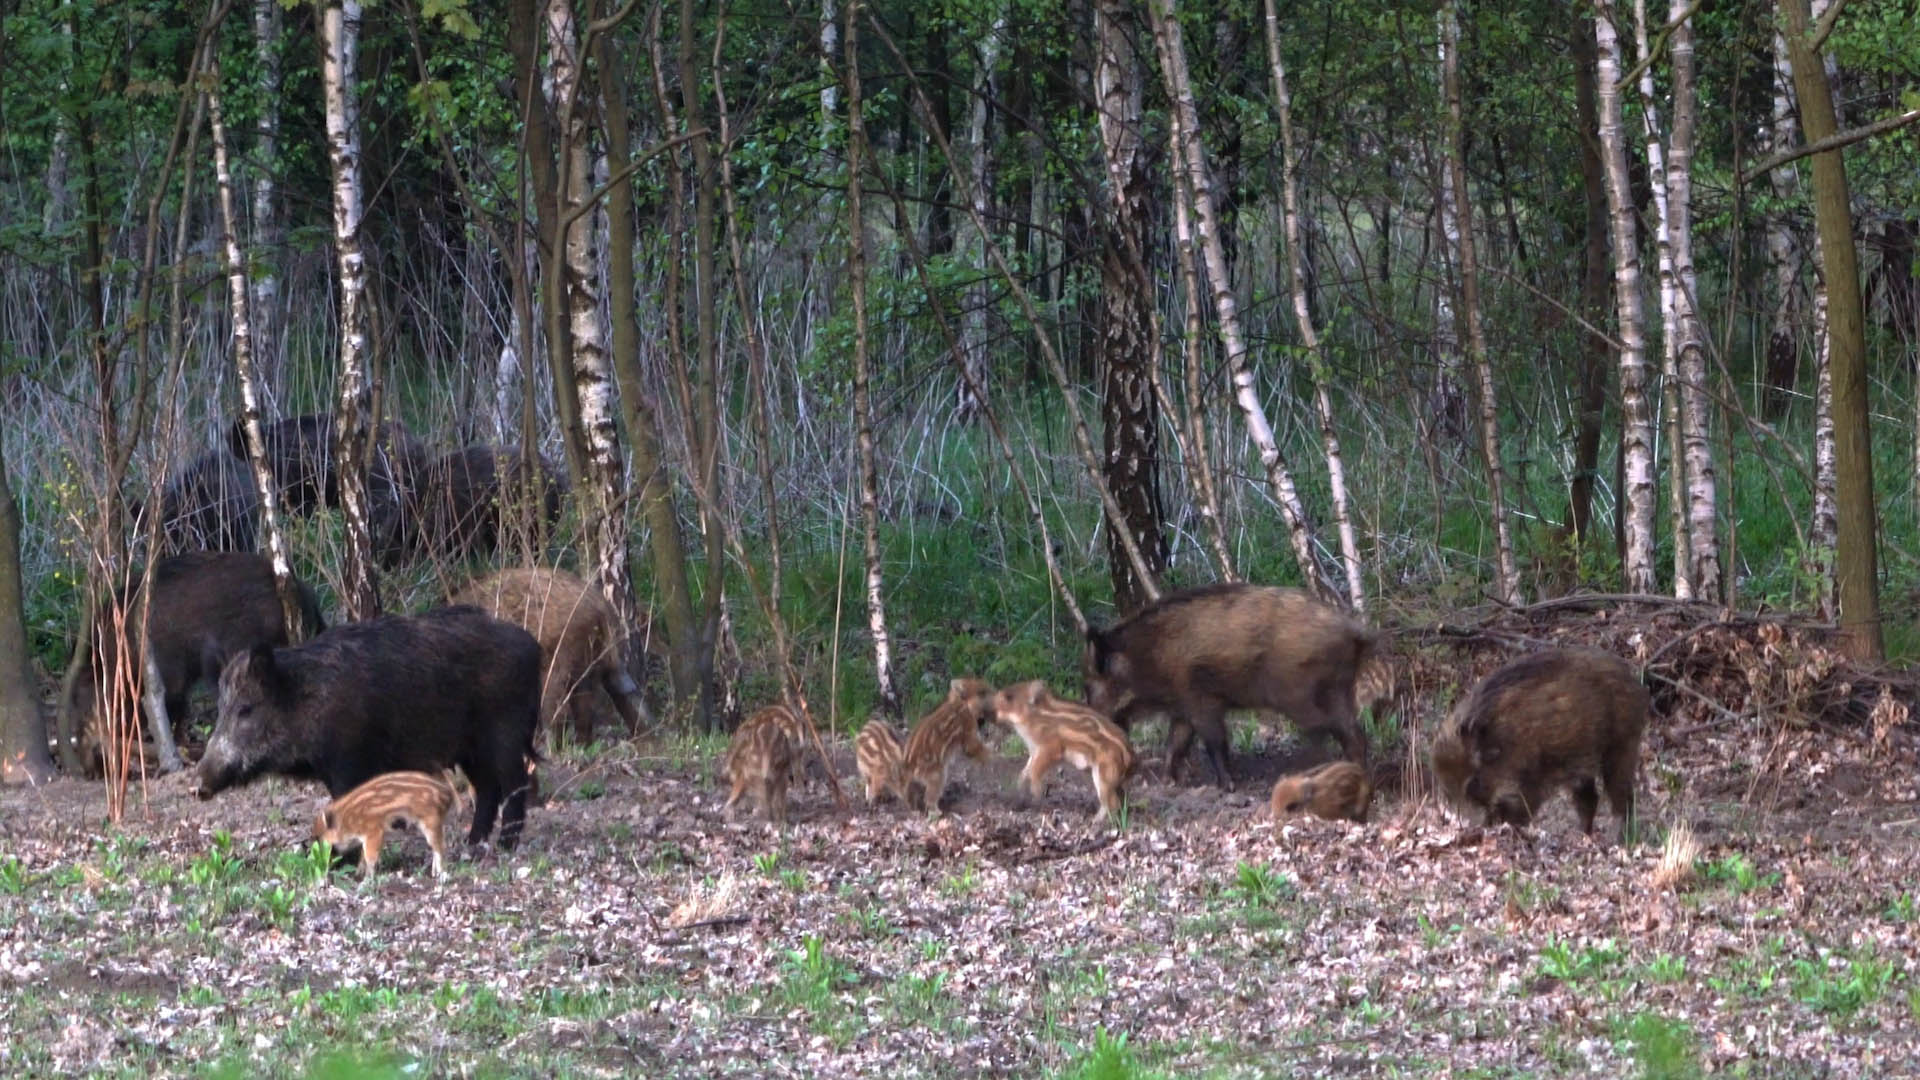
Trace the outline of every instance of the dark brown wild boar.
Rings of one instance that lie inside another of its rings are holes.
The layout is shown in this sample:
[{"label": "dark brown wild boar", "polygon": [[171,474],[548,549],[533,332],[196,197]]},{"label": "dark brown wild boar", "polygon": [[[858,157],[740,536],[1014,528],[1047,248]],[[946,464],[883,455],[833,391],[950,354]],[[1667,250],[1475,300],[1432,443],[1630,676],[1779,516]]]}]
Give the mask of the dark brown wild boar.
[{"label": "dark brown wild boar", "polygon": [[320,780],[335,799],[380,773],[406,770],[434,772],[457,766],[473,784],[474,808],[469,843],[486,842],[500,816],[499,844],[510,851],[516,844],[524,821],[539,710],[540,649],[526,630],[470,606],[450,606],[415,616],[389,615],[333,628],[302,645],[288,648],[259,647],[231,658],[220,675],[218,723],[197,768],[198,794],[204,799],[268,773]]},{"label": "dark brown wild boar", "polygon": [[1528,824],[1546,801],[1561,787],[1570,791],[1583,831],[1591,834],[1602,786],[1625,837],[1633,815],[1635,779],[1649,708],[1649,693],[1628,665],[1616,656],[1584,648],[1554,648],[1533,653],[1508,663],[1477,684],[1445,720],[1431,750],[1431,762],[1439,788],[1456,804],[1484,811],[1486,823]]},{"label": "dark brown wild boar", "polygon": [[1105,631],[1090,630],[1083,663],[1087,704],[1109,715],[1125,731],[1137,717],[1161,711],[1169,716],[1167,772],[1175,778],[1197,730],[1216,781],[1222,789],[1231,789],[1227,709],[1271,709],[1283,712],[1305,732],[1324,732],[1338,739],[1347,759],[1365,764],[1368,744],[1356,718],[1355,677],[1374,649],[1374,635],[1349,616],[1295,589],[1224,583],[1171,594]]},{"label": "dark brown wild boar", "polygon": [[[305,514],[340,505],[339,480],[334,461],[336,424],[333,414],[317,412],[263,425],[262,434],[267,460],[282,507],[291,514]],[[376,542],[393,527],[404,497],[418,483],[426,465],[425,451],[398,420],[380,424],[369,453],[367,490]],[[230,424],[226,442],[229,453],[244,461],[250,452],[242,419]]]},{"label": "dark brown wild boar", "polygon": [[[247,463],[221,447],[197,456],[167,480],[160,497],[161,556],[204,550],[252,552],[256,546],[260,497]],[[136,500],[129,509],[136,542],[146,536],[145,503]]]},{"label": "dark brown wild boar", "polygon": [[592,694],[596,684],[606,691],[631,733],[652,725],[652,718],[639,687],[624,665],[628,637],[612,606],[600,591],[578,576],[557,569],[521,568],[500,571],[470,583],[449,602],[474,605],[527,629],[540,644],[542,653],[542,721],[550,733],[557,732],[562,708],[570,709],[574,739],[583,744],[592,738],[594,716]]},{"label": "dark brown wild boar", "polygon": [[[267,557],[250,553],[202,551],[165,558],[154,566],[151,617],[145,620],[155,664],[161,678],[165,711],[177,741],[186,738],[190,692],[199,681],[217,679],[227,659],[256,647],[286,644],[288,635],[271,565]],[[83,763],[90,769],[98,768],[99,732],[109,687],[124,685],[126,696],[118,707],[133,713],[145,672],[136,659],[126,675],[117,673],[120,635],[114,632],[108,605],[95,612],[86,666],[75,671],[63,694],[61,731],[79,732]],[[126,613],[125,633],[137,657],[139,612],[125,605],[138,605],[138,574],[116,594]],[[305,637],[326,629],[315,595],[304,583],[298,583]]]},{"label": "dark brown wild boar", "polygon": [[557,470],[540,455],[534,454],[531,474],[525,467],[518,446],[471,446],[431,461],[413,497],[408,529],[397,551],[387,553],[404,557],[462,558],[487,554],[497,547],[502,536],[525,523],[534,528],[530,546],[535,554],[544,549],[547,536],[559,516],[564,484]]}]

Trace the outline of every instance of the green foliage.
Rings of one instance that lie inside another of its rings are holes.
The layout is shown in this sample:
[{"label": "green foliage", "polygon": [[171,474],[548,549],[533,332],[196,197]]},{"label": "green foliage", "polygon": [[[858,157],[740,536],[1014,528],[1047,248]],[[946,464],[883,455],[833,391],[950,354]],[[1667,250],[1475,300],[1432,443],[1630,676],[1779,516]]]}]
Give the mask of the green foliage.
[{"label": "green foliage", "polygon": [[1575,982],[1605,976],[1619,966],[1624,959],[1623,951],[1609,938],[1590,946],[1578,947],[1554,938],[1541,949],[1536,965],[1541,975],[1564,982]]},{"label": "green foliage", "polygon": [[1245,906],[1259,908],[1272,908],[1295,897],[1297,891],[1292,879],[1272,866],[1241,862],[1237,865],[1235,880],[1227,888],[1227,893]]},{"label": "green foliage", "polygon": [[1844,1021],[1862,1009],[1881,1000],[1900,976],[1895,960],[1881,958],[1868,949],[1863,949],[1850,956],[1795,960],[1792,969],[1793,992],[1796,999],[1818,1011],[1831,1014]]},{"label": "green foliage", "polygon": [[212,849],[190,861],[186,880],[196,888],[206,892],[224,888],[235,880],[242,868],[241,860],[231,852],[233,844],[231,834],[224,830],[215,832]]},{"label": "green foliage", "polygon": [[1743,895],[1757,889],[1770,888],[1782,880],[1779,871],[1761,875],[1744,853],[1734,852],[1717,860],[1702,860],[1697,867],[1701,877],[1706,882],[1724,885],[1737,894]]},{"label": "green foliage", "polygon": [[817,1018],[825,1016],[833,1010],[838,992],[857,983],[857,976],[845,961],[829,953],[818,935],[806,935],[800,949],[790,950],[782,966],[784,975],[783,994],[790,1005],[806,1010]]},{"label": "green foliage", "polygon": [[1696,1037],[1691,1027],[1683,1021],[1648,1012],[1635,1014],[1621,1026],[1620,1034],[1627,1043],[1641,1080],[1690,1080],[1703,1075]]},{"label": "green foliage", "polygon": [[0,894],[12,895],[16,896],[24,894],[33,877],[18,857],[9,855],[0,858]]},{"label": "green foliage", "polygon": [[1142,1063],[1132,1047],[1127,1032],[1109,1033],[1104,1026],[1095,1029],[1093,1040],[1069,1067],[1057,1074],[1063,1080],[1142,1080],[1163,1075]]}]

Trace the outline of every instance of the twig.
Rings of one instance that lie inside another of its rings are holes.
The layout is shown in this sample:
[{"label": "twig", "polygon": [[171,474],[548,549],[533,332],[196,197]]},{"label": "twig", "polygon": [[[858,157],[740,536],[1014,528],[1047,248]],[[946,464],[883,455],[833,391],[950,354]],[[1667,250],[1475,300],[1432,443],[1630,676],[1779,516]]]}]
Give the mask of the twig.
[{"label": "twig", "polygon": [[747,923],[752,918],[748,914],[719,916],[690,923],[674,929],[682,931],[713,927],[737,925]]}]

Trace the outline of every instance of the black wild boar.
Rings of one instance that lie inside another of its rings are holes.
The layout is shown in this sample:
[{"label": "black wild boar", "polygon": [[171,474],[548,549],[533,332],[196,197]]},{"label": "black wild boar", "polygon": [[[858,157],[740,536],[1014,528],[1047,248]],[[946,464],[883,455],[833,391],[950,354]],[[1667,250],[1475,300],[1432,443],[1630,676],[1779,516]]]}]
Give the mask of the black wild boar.
[{"label": "black wild boar", "polygon": [[1635,776],[1650,704],[1647,690],[1625,661],[1606,653],[1581,648],[1550,648],[1521,657],[1493,672],[1456,705],[1436,736],[1430,758],[1438,786],[1455,804],[1482,810],[1488,825],[1503,821],[1524,826],[1561,787],[1570,791],[1583,831],[1591,834],[1602,786],[1626,837],[1634,807]]},{"label": "black wild boar", "polygon": [[540,701],[540,648],[527,631],[470,606],[451,606],[416,616],[391,615],[337,627],[298,647],[256,649],[231,659],[220,676],[218,724],[197,769],[201,798],[269,773],[321,780],[336,799],[377,774],[405,770],[434,772],[458,765],[473,786],[475,808],[469,842],[485,842],[500,812],[500,846],[512,849],[523,826]]},{"label": "black wild boar", "polygon": [[593,722],[592,693],[596,683],[606,691],[631,733],[653,723],[638,685],[623,664],[628,638],[612,605],[597,588],[572,573],[548,568],[518,568],[499,571],[469,584],[449,601],[456,604],[471,604],[527,629],[540,642],[543,658],[542,722],[553,738],[563,708],[570,708],[574,738],[583,744],[592,738]]},{"label": "black wild boar", "polygon": [[[302,415],[262,426],[266,456],[282,506],[291,514],[304,514],[339,505],[339,479],[334,464],[335,417],[328,413]],[[428,464],[425,450],[397,420],[379,425],[369,456],[368,491],[375,542],[395,528],[404,501],[419,484]],[[243,419],[229,426],[227,438],[228,451],[245,461],[248,451]]]},{"label": "black wild boar", "polygon": [[[200,455],[169,479],[161,493],[162,556],[200,550],[250,552],[256,549],[260,497],[247,463],[221,447]],[[137,501],[131,507],[136,537],[144,535],[143,505]]]},{"label": "black wild boar", "polygon": [[[145,623],[163,688],[166,712],[178,740],[186,736],[189,691],[202,679],[217,679],[227,659],[255,647],[285,644],[288,638],[270,560],[261,555],[235,552],[196,552],[165,558],[155,565],[152,587],[152,614]],[[107,607],[95,614],[88,664],[68,685],[62,706],[70,717],[61,730],[83,730],[84,755],[92,768],[97,752],[101,705],[116,677],[118,642]],[[299,583],[303,633],[311,637],[326,628],[312,589]],[[121,604],[138,601],[138,576],[117,592]],[[127,611],[127,636],[137,651],[138,611]],[[135,695],[145,673],[136,660],[131,675]],[[122,708],[137,709],[137,699],[129,696]]]},{"label": "black wild boar", "polygon": [[548,530],[558,520],[564,485],[557,470],[542,456],[534,455],[531,475],[523,465],[519,447],[473,446],[447,454],[427,464],[414,490],[402,526],[382,555],[389,566],[421,557],[456,558],[489,554],[497,547],[502,533],[524,522],[532,509],[535,529],[534,550],[544,550]]},{"label": "black wild boar", "polygon": [[1338,739],[1348,760],[1366,764],[1367,741],[1357,722],[1354,678],[1375,647],[1374,635],[1349,616],[1295,589],[1226,583],[1170,594],[1106,631],[1090,630],[1084,657],[1085,700],[1126,729],[1137,716],[1161,711],[1169,715],[1168,772],[1175,777],[1197,730],[1216,781],[1223,790],[1231,788],[1226,710],[1239,708],[1280,710],[1304,731],[1325,732]]}]

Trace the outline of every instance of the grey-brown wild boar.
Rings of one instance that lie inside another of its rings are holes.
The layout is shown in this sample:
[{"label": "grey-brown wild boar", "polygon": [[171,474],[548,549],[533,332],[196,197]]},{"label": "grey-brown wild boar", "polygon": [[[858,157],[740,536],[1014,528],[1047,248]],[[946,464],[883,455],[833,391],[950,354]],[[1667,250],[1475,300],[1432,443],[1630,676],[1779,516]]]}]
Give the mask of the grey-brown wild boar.
[{"label": "grey-brown wild boar", "polygon": [[1270,709],[1284,712],[1302,731],[1327,733],[1338,740],[1347,759],[1363,764],[1367,761],[1367,740],[1357,721],[1354,678],[1373,651],[1376,637],[1351,617],[1294,589],[1236,583],[1210,586],[1170,594],[1107,630],[1090,630],[1083,661],[1087,704],[1109,715],[1124,731],[1141,715],[1163,711],[1169,718],[1167,768],[1175,778],[1197,730],[1216,781],[1222,789],[1231,789],[1227,709]]},{"label": "grey-brown wild boar", "polygon": [[1270,797],[1271,814],[1277,819],[1308,813],[1330,820],[1346,819],[1361,823],[1366,822],[1373,791],[1365,770],[1357,764],[1346,761],[1333,761],[1302,773],[1286,776],[1277,781]]},{"label": "grey-brown wild boar", "polygon": [[632,734],[653,721],[638,685],[624,666],[628,637],[614,609],[599,590],[575,574],[548,568],[505,569],[470,583],[452,598],[451,604],[471,604],[527,629],[540,644],[542,655],[542,721],[550,734],[557,732],[562,709],[570,710],[574,740],[583,744],[592,739],[594,715],[592,698],[595,685],[604,689]]},{"label": "grey-brown wild boar", "polygon": [[1552,648],[1521,657],[1492,672],[1455,706],[1434,740],[1430,759],[1439,789],[1457,804],[1483,811],[1485,823],[1526,824],[1561,787],[1571,793],[1583,832],[1591,834],[1602,787],[1625,838],[1633,817],[1636,773],[1650,701],[1646,688],[1625,661],[1606,653],[1582,648]]},{"label": "grey-brown wild boar", "polygon": [[[165,558],[155,564],[151,589],[152,616],[144,620],[156,669],[160,673],[165,711],[177,741],[185,739],[190,691],[201,680],[216,680],[228,658],[259,646],[285,645],[288,637],[271,563],[264,555],[236,552],[201,551]],[[110,686],[126,686],[127,695],[118,707],[132,715],[145,671],[135,658],[129,685],[118,682],[119,635],[111,624],[110,606],[104,604],[94,615],[86,665],[74,671],[63,693],[61,731],[78,732],[84,766],[97,769],[100,724]],[[140,619],[137,575],[116,593],[126,615],[125,632],[137,658]],[[326,626],[313,591],[297,581],[305,637],[320,633]]]},{"label": "grey-brown wild boar", "polygon": [[452,606],[413,616],[389,615],[336,627],[297,647],[259,648],[232,658],[220,675],[218,723],[197,768],[198,792],[203,799],[267,773],[320,780],[336,798],[380,773],[405,770],[436,772],[456,765],[469,778],[475,795],[470,843],[485,842],[500,815],[500,846],[513,849],[523,825],[539,710],[540,649],[526,630],[469,606]]}]

